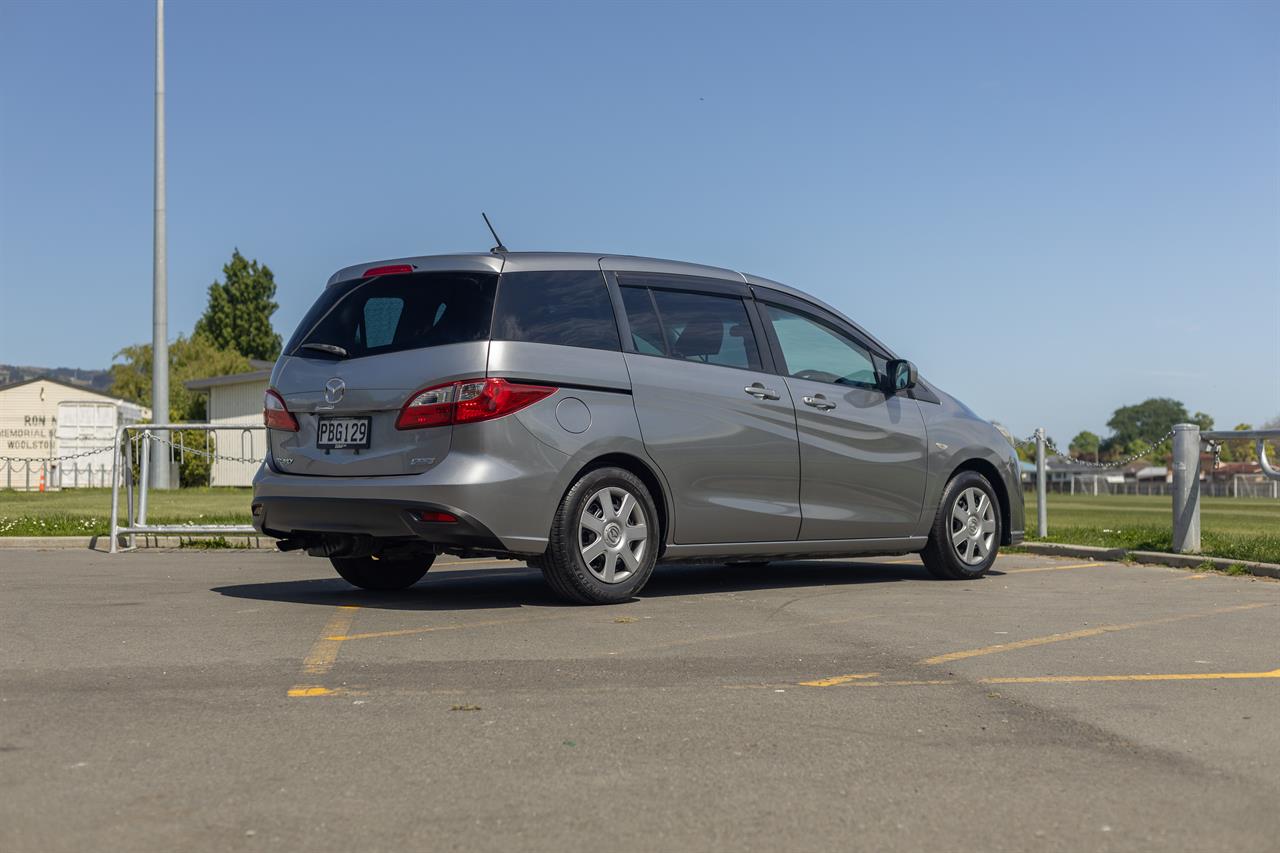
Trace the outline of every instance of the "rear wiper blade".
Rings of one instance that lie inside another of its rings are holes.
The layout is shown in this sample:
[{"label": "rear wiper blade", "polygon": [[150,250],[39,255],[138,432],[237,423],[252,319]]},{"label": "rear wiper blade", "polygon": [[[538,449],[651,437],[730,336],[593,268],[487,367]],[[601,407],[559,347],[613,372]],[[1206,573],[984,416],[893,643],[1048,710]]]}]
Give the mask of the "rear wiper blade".
[{"label": "rear wiper blade", "polygon": [[346,350],[340,346],[324,343],[303,343],[300,348],[305,349],[312,349],[345,358],[349,355]]}]

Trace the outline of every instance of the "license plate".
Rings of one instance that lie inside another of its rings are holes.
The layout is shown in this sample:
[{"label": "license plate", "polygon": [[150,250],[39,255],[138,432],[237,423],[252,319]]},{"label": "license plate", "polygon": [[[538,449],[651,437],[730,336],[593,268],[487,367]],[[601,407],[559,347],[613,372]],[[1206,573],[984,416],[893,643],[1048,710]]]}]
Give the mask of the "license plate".
[{"label": "license plate", "polygon": [[370,417],[360,418],[320,418],[317,427],[317,449],[369,448],[370,444],[369,432]]}]

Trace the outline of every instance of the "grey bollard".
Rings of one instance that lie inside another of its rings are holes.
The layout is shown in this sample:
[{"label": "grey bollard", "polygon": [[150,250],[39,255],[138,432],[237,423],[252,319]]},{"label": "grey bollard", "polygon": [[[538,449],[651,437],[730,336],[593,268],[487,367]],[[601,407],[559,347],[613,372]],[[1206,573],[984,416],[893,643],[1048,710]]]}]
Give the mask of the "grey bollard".
[{"label": "grey bollard", "polygon": [[1172,468],[1173,472],[1172,549],[1178,553],[1199,553],[1201,546],[1200,509],[1200,451],[1201,443],[1199,426],[1195,424],[1177,424],[1173,428]]}]

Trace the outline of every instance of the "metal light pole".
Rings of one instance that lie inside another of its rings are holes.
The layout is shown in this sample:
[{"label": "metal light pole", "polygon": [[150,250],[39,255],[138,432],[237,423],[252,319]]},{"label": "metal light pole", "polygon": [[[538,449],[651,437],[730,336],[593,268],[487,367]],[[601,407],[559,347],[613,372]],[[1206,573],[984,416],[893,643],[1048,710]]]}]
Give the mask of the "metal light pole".
[{"label": "metal light pole", "polygon": [[[153,306],[152,422],[163,423],[169,421],[169,364],[167,342],[167,298],[165,148],[164,86],[164,0],[156,0],[155,115]],[[162,462],[151,467],[151,484],[153,488],[169,489],[170,466]],[[161,454],[161,460],[167,460],[169,454]]]}]

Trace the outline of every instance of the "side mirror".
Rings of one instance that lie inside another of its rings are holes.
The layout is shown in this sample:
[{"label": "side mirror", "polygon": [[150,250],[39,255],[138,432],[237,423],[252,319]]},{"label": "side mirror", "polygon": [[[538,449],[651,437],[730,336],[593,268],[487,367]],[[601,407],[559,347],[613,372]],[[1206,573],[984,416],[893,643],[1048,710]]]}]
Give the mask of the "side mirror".
[{"label": "side mirror", "polygon": [[912,388],[917,384],[918,376],[916,367],[912,362],[902,359],[895,359],[888,362],[886,372],[886,393],[891,395]]}]

